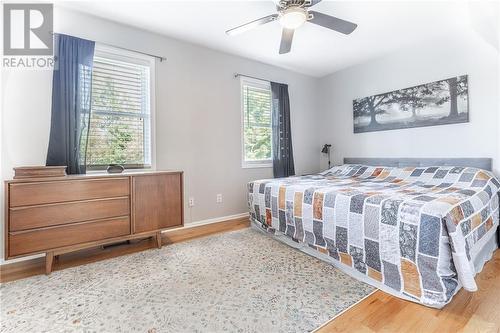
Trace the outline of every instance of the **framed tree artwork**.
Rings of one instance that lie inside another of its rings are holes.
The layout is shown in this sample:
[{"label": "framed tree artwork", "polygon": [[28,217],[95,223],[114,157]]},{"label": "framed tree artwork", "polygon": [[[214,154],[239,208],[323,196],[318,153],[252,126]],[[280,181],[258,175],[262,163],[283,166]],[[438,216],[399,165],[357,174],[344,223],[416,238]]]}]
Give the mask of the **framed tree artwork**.
[{"label": "framed tree artwork", "polygon": [[354,133],[358,133],[408,128],[451,124],[469,122],[468,77],[466,75],[446,79],[386,93],[357,99],[353,101]]}]

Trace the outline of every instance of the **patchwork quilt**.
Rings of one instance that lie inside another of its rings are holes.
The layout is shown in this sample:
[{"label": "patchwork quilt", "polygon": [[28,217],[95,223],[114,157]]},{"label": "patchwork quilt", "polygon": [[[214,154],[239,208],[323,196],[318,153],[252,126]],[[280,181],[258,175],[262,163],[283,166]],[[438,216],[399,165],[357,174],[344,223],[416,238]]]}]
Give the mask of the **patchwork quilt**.
[{"label": "patchwork quilt", "polygon": [[495,232],[498,225],[498,215],[500,182],[491,172],[469,167],[416,167],[400,168],[357,165],[343,165],[314,175],[254,181],[248,184],[248,201],[251,218],[270,232],[283,234],[333,258],[364,275],[368,280],[385,287],[395,294],[429,306],[443,307],[461,287],[471,291],[477,290],[473,261],[474,257]]}]

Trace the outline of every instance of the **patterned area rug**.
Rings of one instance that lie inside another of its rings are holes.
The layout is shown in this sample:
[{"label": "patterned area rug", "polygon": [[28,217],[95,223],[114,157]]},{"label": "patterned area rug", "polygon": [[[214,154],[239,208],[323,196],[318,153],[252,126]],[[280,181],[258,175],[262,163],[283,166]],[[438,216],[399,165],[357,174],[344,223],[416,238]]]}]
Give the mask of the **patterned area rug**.
[{"label": "patterned area rug", "polygon": [[54,272],[49,276],[37,276],[13,282],[5,283],[0,286],[1,307],[0,314],[2,332],[247,332],[304,332],[311,331],[372,292],[374,288],[346,275],[330,265],[291,248],[250,228],[171,245],[158,250],[150,250],[86,265]]}]

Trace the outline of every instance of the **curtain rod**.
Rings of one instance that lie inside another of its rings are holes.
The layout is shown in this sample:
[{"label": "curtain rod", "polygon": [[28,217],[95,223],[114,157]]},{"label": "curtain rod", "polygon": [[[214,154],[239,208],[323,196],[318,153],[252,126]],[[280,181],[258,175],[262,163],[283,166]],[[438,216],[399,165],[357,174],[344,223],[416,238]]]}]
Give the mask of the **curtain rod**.
[{"label": "curtain rod", "polygon": [[[160,62],[166,61],[168,59],[165,57],[156,55],[144,52],[126,48],[113,45],[110,44],[97,41],[93,41],[95,42],[104,45],[119,49],[133,52],[145,55],[156,58],[160,60]],[[85,39],[80,37],[71,35],[71,36],[79,38],[83,39]],[[55,33],[53,32],[52,34],[54,35]]]},{"label": "curtain rod", "polygon": [[270,80],[256,77],[252,76],[239,73],[235,73],[234,76],[234,78],[241,77],[239,76],[250,78],[264,81],[271,82]]}]

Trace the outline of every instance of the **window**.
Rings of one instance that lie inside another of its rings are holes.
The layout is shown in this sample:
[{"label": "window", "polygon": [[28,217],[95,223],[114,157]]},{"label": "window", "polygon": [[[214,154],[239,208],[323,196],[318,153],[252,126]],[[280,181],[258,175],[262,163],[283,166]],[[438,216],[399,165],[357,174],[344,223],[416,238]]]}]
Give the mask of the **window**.
[{"label": "window", "polygon": [[241,78],[242,105],[242,167],[246,168],[255,167],[272,167],[272,145],[271,106],[272,100],[271,96],[270,83],[265,81],[246,78]]},{"label": "window", "polygon": [[128,168],[149,168],[153,165],[152,146],[152,119],[154,102],[154,84],[152,79],[154,75],[154,60],[151,58],[112,48],[96,47],[92,77],[91,114],[86,157],[87,168],[97,170],[104,169],[110,164],[120,164]]}]

